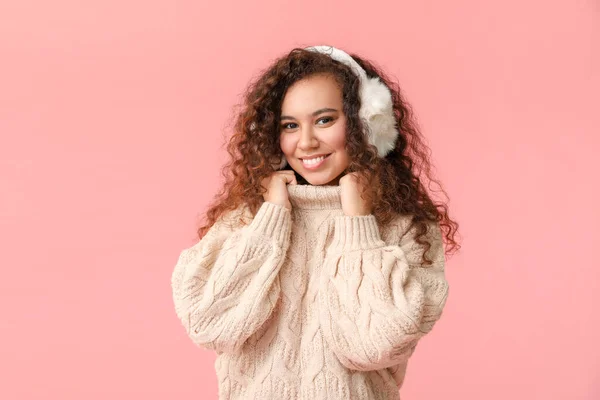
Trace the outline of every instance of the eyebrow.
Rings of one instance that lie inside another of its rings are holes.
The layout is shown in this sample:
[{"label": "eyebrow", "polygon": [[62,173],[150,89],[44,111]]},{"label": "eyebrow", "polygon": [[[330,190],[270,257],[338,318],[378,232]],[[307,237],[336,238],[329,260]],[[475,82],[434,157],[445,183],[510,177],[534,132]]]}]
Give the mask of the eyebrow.
[{"label": "eyebrow", "polygon": [[[322,108],[312,113],[313,118],[314,117],[320,114],[328,112],[335,112],[339,111],[337,109],[329,108]],[[295,118],[290,116],[282,115],[280,118],[280,120],[294,120]]]}]

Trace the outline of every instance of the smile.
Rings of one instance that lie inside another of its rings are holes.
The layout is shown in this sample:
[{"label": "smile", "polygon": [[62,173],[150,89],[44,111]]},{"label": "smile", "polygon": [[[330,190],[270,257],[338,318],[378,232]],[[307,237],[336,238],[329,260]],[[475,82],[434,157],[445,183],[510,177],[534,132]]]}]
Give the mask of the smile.
[{"label": "smile", "polygon": [[319,168],[325,161],[330,155],[331,154],[328,155],[314,158],[306,160],[304,159],[301,160],[303,164],[303,165],[306,169],[313,170]]}]

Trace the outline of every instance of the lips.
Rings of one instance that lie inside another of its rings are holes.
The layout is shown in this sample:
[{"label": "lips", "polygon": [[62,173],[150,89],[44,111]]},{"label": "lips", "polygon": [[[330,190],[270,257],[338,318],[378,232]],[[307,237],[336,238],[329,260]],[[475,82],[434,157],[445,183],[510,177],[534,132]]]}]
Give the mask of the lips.
[{"label": "lips", "polygon": [[325,155],[314,158],[308,159],[311,160],[320,160],[318,161],[310,161],[302,160],[303,167],[308,170],[315,170],[320,168],[326,161],[330,155],[330,154],[326,155]]},{"label": "lips", "polygon": [[321,157],[326,157],[331,154],[321,154],[299,158],[302,160],[309,160]]}]

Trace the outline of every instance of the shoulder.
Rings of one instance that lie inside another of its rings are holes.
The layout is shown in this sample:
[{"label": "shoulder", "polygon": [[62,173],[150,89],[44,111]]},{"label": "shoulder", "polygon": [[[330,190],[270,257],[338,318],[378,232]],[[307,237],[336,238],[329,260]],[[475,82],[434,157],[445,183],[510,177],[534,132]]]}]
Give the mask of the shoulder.
[{"label": "shoulder", "polygon": [[219,216],[217,220],[208,231],[205,236],[214,238],[227,236],[251,223],[253,218],[253,215],[248,206],[244,204],[232,210],[225,211]]},{"label": "shoulder", "polygon": [[239,228],[246,225],[250,223],[254,217],[249,207],[245,204],[244,204],[232,210],[227,211],[222,214],[218,221],[219,224],[225,226],[230,227],[233,229]]},{"label": "shoulder", "polygon": [[[444,256],[443,235],[439,223],[435,221],[425,221],[420,223],[414,222],[414,215],[398,215],[389,223],[381,229],[382,240],[387,244],[400,246],[411,263],[421,265],[423,253],[427,250],[427,256],[435,263],[444,261]],[[426,230],[422,235],[423,227]]]}]

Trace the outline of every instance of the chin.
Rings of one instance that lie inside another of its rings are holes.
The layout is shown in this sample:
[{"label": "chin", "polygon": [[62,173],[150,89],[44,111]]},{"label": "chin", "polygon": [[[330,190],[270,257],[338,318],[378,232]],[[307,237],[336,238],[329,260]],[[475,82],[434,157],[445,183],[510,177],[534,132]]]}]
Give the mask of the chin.
[{"label": "chin", "polygon": [[309,184],[315,186],[336,185],[338,185],[335,183],[331,183],[336,180],[337,176],[333,176],[320,177],[316,176],[310,177],[303,176],[304,180]]}]

